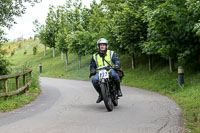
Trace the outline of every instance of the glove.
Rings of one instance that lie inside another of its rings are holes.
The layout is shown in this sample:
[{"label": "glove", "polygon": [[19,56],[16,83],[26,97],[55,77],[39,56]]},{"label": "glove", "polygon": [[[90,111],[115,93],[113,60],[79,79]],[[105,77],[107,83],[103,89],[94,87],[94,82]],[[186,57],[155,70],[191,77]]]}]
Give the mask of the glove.
[{"label": "glove", "polygon": [[114,68],[118,70],[120,69],[118,65],[115,65]]},{"label": "glove", "polygon": [[96,74],[96,70],[94,69],[92,69],[90,73],[91,75],[95,75]]},{"label": "glove", "polygon": [[91,76],[96,74],[96,70],[94,69],[93,68],[90,72],[89,78],[91,78]]}]

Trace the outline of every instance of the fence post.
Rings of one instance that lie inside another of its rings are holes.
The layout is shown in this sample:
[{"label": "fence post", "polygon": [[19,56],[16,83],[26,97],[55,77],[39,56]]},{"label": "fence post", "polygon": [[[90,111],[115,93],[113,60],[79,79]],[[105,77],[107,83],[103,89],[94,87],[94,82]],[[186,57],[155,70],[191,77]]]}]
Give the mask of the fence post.
[{"label": "fence post", "polygon": [[[5,79],[4,82],[4,88],[6,94],[8,91],[7,80],[9,79]],[[8,100],[8,96],[7,97],[6,95],[5,100]]]},{"label": "fence post", "polygon": [[17,76],[16,79],[16,88],[18,91],[19,87],[19,76]]},{"label": "fence post", "polygon": [[[30,71],[29,74],[29,82],[31,79],[31,72],[33,71]],[[28,92],[29,86],[28,84],[27,90]]]},{"label": "fence post", "polygon": [[[23,84],[25,87],[26,81],[26,74],[24,74],[23,77]],[[25,90],[25,93],[27,93],[27,87]]]}]

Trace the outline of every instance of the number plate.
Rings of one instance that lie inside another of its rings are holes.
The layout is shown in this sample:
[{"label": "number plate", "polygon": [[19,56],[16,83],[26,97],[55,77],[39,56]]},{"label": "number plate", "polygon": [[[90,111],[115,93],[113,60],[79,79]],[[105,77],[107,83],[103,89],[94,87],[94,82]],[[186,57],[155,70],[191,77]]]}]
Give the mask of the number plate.
[{"label": "number plate", "polygon": [[104,78],[102,79],[109,78],[109,75],[107,71],[105,70],[101,70],[99,73],[99,78],[101,79]]}]

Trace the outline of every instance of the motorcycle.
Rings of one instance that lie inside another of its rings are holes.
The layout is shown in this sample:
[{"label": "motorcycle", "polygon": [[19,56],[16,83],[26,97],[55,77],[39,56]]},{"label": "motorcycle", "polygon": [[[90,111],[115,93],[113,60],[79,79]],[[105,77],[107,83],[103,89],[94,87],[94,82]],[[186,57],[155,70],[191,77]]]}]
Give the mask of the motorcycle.
[{"label": "motorcycle", "polygon": [[104,67],[100,67],[95,70],[98,70],[99,72],[99,85],[101,89],[101,92],[103,99],[105,105],[107,110],[110,111],[112,111],[114,107],[114,106],[118,106],[118,98],[119,100],[117,93],[117,89],[115,84],[112,78],[109,74],[109,70],[114,69],[116,69],[110,66],[102,66]]}]

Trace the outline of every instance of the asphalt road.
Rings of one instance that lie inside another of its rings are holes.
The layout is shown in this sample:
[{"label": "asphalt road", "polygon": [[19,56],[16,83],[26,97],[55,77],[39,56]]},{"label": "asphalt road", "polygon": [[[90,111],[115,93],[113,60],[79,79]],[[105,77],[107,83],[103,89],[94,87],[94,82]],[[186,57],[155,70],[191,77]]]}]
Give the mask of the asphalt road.
[{"label": "asphalt road", "polygon": [[97,94],[93,88],[91,82],[80,81],[49,78],[41,78],[42,94],[32,103],[24,107],[8,113],[0,114],[0,133],[177,133],[181,132],[182,127],[181,114],[181,109],[177,104],[167,97],[156,93],[132,87],[121,86],[124,96],[119,101],[119,106],[115,108],[112,112],[107,112],[103,102],[96,104]]}]

